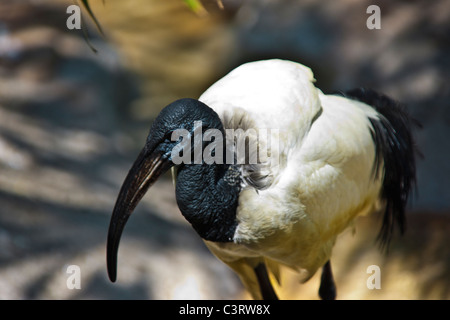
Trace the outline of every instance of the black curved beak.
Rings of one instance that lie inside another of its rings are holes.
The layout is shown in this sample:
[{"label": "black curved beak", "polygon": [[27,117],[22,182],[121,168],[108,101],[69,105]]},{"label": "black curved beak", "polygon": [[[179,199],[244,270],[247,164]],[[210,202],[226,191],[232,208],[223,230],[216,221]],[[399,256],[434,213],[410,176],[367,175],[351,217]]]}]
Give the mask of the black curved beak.
[{"label": "black curved beak", "polygon": [[119,244],[122,232],[128,219],[150,186],[164,173],[174,164],[158,150],[148,151],[146,146],[138,156],[128,174],[122,186],[115,205],[110,222],[107,241],[107,268],[109,277],[112,282],[115,282],[117,274],[117,256]]}]

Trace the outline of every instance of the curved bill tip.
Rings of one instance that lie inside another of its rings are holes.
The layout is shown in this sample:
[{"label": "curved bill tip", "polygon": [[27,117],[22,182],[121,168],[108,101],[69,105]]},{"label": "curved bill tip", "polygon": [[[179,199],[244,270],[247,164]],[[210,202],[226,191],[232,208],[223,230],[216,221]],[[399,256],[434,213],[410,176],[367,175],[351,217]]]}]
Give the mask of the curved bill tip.
[{"label": "curved bill tip", "polygon": [[[111,235],[116,233],[109,233],[108,235],[107,248],[107,268],[108,276],[111,282],[115,282],[117,277],[117,258],[118,246],[120,237],[121,236],[117,237]],[[119,240],[114,240],[117,239]]]},{"label": "curved bill tip", "polygon": [[115,283],[117,276],[117,260],[119,244],[122,232],[129,217],[150,186],[157,180],[159,176],[169,169],[173,165],[172,162],[165,158],[158,152],[148,153],[144,147],[129,172],[121,188],[112,214],[108,232],[107,245],[107,268],[109,279]]},{"label": "curved bill tip", "polygon": [[117,259],[115,259],[116,261],[111,263],[111,265],[108,261],[108,276],[111,282],[116,282],[117,274]]},{"label": "curved bill tip", "polygon": [[113,282],[115,282],[117,277],[117,262],[118,250],[122,232],[125,226],[127,219],[131,215],[132,209],[128,206],[126,201],[122,201],[123,196],[122,191],[119,195],[118,200],[115,206],[111,220],[108,232],[107,245],[107,268],[109,279]]}]

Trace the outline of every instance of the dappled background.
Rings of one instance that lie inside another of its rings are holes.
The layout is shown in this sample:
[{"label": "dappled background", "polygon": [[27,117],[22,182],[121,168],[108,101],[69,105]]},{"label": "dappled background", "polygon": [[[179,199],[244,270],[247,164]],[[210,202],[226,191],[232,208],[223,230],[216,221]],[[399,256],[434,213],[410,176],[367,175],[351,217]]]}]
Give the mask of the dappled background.
[{"label": "dappled background", "polygon": [[[222,9],[215,1],[206,1],[203,9],[189,8],[184,0],[91,0],[91,7],[103,30],[102,36],[87,12],[83,10],[82,30],[68,30],[66,8],[74,1],[48,0],[2,0],[0,4],[0,299],[219,299],[248,298],[236,276],[210,253],[179,212],[175,202],[173,186],[169,174],[155,184],[129,221],[123,235],[119,252],[118,279],[114,285],[107,279],[105,259],[106,238],[110,215],[121,183],[144,142],[152,120],[165,105],[180,97],[197,97],[211,84],[237,65],[247,61],[270,58],[290,59],[310,66],[314,71],[318,87],[327,92],[363,86],[371,87],[406,103],[411,114],[423,124],[416,134],[417,142],[424,156],[418,163],[418,189],[410,207],[407,233],[402,237],[396,237],[387,255],[380,253],[374,242],[380,221],[374,218],[364,218],[339,238],[332,260],[340,299],[450,299],[450,85],[450,2],[443,0],[402,1],[224,0]],[[317,299],[318,275],[305,285],[300,285],[291,272],[286,270],[279,290],[281,299]],[[368,30],[366,7],[375,3],[381,7],[381,30]],[[379,265],[381,272],[381,290],[369,290],[366,285],[369,265]],[[79,265],[81,272],[81,289],[67,289],[68,265]]]}]

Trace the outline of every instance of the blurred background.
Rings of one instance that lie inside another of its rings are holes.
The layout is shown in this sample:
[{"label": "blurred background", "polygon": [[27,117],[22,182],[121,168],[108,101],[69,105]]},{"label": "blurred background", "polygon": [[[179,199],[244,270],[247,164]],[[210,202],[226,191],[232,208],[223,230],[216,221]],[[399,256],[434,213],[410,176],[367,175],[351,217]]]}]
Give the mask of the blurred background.
[{"label": "blurred background", "polygon": [[[355,233],[348,229],[338,240],[332,260],[339,299],[450,299],[450,84],[450,2],[443,0],[426,1],[298,0],[242,0],[204,1],[203,9],[190,8],[184,0],[91,0],[90,5],[104,32],[100,35],[92,19],[83,8],[82,30],[69,30],[65,24],[70,15],[65,11],[74,1],[52,0],[1,0],[0,5],[0,299],[249,299],[234,273],[209,253],[201,240],[180,214],[175,202],[174,189],[169,175],[158,181],[141,203],[125,228],[119,252],[118,279],[114,285],[107,278],[105,258],[106,235],[110,216],[120,185],[144,142],[152,120],[165,105],[181,97],[197,97],[212,83],[243,62],[269,58],[289,59],[309,66],[314,71],[318,87],[326,92],[364,86],[371,87],[407,104],[410,112],[423,126],[415,135],[424,158],[418,160],[418,189],[410,205],[407,233],[396,237],[387,256],[381,253],[374,242],[380,221],[375,218],[359,219]],[[284,299],[318,299],[319,274],[302,286],[291,272],[286,269],[278,295]],[[381,30],[369,30],[366,25],[368,5],[377,4],[381,10]],[[369,265],[379,265],[381,272],[381,290],[369,290],[366,285]],[[79,265],[81,272],[81,289],[67,289],[68,265]]]}]

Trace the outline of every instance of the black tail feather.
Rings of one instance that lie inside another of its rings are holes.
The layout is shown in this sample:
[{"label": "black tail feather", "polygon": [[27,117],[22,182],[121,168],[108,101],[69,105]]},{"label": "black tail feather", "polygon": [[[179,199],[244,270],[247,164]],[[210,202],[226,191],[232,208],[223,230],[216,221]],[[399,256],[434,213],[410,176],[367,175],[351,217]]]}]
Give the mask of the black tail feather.
[{"label": "black tail feather", "polygon": [[369,89],[360,88],[349,91],[344,94],[346,97],[363,102],[373,107],[380,114],[378,119],[369,118],[372,127],[371,132],[375,145],[375,156],[374,169],[375,177],[377,177],[381,168],[383,173],[382,184],[381,197],[386,203],[381,229],[377,239],[383,249],[387,247],[393,235],[395,223],[403,235],[406,225],[405,210],[409,196],[416,183],[416,170],[415,153],[416,149],[412,134],[412,127],[413,121],[406,111],[404,106],[386,96]]}]

